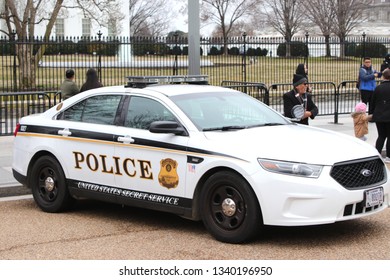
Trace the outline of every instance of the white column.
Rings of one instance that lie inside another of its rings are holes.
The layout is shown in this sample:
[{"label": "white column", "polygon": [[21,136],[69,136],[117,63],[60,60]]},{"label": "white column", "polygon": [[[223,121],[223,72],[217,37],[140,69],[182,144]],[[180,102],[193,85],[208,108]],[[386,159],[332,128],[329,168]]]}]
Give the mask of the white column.
[{"label": "white column", "polygon": [[190,75],[200,75],[200,15],[200,8],[198,0],[188,0],[188,41],[189,45],[188,50],[188,58],[189,62],[188,73]]},{"label": "white column", "polygon": [[118,0],[118,1],[122,8],[121,10],[123,11],[124,17],[121,21],[116,24],[121,27],[121,31],[118,35],[124,44],[121,44],[119,49],[118,58],[119,62],[124,63],[128,63],[131,61],[132,53],[131,55],[130,35],[131,37],[130,30],[129,5],[130,5],[128,0]]}]

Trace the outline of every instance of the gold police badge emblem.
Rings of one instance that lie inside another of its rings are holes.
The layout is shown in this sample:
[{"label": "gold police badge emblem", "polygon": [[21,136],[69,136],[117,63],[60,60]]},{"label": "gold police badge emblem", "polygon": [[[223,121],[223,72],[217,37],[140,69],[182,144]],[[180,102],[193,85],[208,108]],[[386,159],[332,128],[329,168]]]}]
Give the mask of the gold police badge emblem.
[{"label": "gold police badge emblem", "polygon": [[167,158],[160,161],[160,171],[158,176],[159,184],[169,189],[177,187],[179,182],[179,177],[177,173],[177,168],[178,164],[175,160],[168,158]]}]

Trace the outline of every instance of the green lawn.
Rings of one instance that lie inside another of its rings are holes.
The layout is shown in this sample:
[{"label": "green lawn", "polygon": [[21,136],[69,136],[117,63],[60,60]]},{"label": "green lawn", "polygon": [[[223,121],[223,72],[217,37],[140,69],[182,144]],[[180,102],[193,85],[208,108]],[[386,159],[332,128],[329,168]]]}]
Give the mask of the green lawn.
[{"label": "green lawn", "polygon": [[[257,58],[246,57],[246,67],[243,67],[242,56],[229,55],[225,56],[220,55],[218,56],[202,56],[200,59],[212,64],[213,66],[201,67],[201,74],[209,76],[210,83],[214,85],[220,85],[225,80],[255,82],[261,82],[267,85],[282,83],[291,83],[297,65],[304,62],[304,58],[255,57]],[[342,60],[337,58],[315,57],[309,57],[308,61],[310,82],[332,82],[337,85],[343,81],[357,79],[360,61],[360,58],[347,58]],[[139,64],[159,61],[159,62],[173,66],[168,67],[118,67],[102,68],[101,75],[103,84],[108,86],[126,83],[126,76],[169,75],[173,75],[173,67],[174,56],[164,56],[152,55],[150,56],[132,57],[131,59]],[[75,68],[76,76],[76,81],[80,87],[85,79],[85,74],[86,70],[99,60],[97,56],[87,55],[56,55],[54,56],[44,56],[43,61],[48,62],[56,62],[59,64],[74,61],[81,62],[83,66]],[[39,67],[37,73],[37,87],[42,90],[56,90],[59,86],[64,78],[64,73],[67,67],[65,66],[51,68]],[[2,56],[0,59],[0,74],[2,78],[0,82],[0,90],[5,91],[11,91],[13,84],[13,56]],[[116,57],[101,57],[102,63],[111,62],[115,63],[117,61]],[[380,69],[381,59],[376,57],[373,61],[373,65],[375,69]],[[187,68],[178,68],[178,75],[188,75]],[[188,56],[179,56],[177,61],[186,61]],[[18,66],[16,71],[19,72]]]}]

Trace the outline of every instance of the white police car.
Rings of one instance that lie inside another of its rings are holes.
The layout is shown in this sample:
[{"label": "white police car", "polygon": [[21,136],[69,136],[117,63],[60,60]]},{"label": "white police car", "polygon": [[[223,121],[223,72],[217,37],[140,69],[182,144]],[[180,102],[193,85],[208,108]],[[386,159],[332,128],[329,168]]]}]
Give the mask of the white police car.
[{"label": "white police car", "polygon": [[245,242],[254,237],[264,225],[294,226],[323,224],[363,217],[386,209],[389,204],[389,186],[386,167],[375,149],[361,140],[329,131],[295,124],[267,106],[246,94],[226,88],[204,85],[178,84],[148,85],[159,80],[177,83],[183,81],[205,82],[205,77],[176,76],[172,77],[129,78],[129,85],[101,88],[84,92],[66,100],[43,113],[22,118],[15,132],[13,159],[13,171],[16,179],[31,189],[36,202],[43,211],[56,212],[66,210],[76,198],[88,198],[170,212],[191,219],[202,220],[210,233],[220,241],[235,243]]}]

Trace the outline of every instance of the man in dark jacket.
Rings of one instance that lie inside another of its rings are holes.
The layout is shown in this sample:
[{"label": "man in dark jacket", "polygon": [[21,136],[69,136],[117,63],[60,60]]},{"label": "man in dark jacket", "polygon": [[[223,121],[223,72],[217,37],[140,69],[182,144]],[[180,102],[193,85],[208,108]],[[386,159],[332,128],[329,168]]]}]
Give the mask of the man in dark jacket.
[{"label": "man in dark jacket", "polygon": [[284,115],[289,118],[297,118],[297,116],[294,116],[292,111],[294,106],[298,105],[303,107],[304,111],[303,117],[296,121],[295,122],[302,124],[309,125],[308,118],[314,119],[318,113],[318,109],[313,100],[311,94],[307,93],[306,88],[307,90],[307,79],[303,76],[295,74],[294,73],[293,84],[294,89],[288,92],[283,95],[284,109]]},{"label": "man in dark jacket", "polygon": [[66,77],[62,84],[61,83],[60,90],[62,95],[62,99],[64,100],[70,97],[79,93],[79,89],[77,85],[76,85],[74,81],[75,77],[75,73],[73,69],[67,69],[65,75]]},{"label": "man in dark jacket", "polygon": [[372,103],[369,109],[369,113],[372,114],[372,121],[376,123],[378,133],[378,137],[376,141],[376,148],[380,154],[387,138],[386,149],[386,155],[385,162],[390,163],[390,69],[385,69],[382,76],[384,81],[376,87],[372,99]]}]

